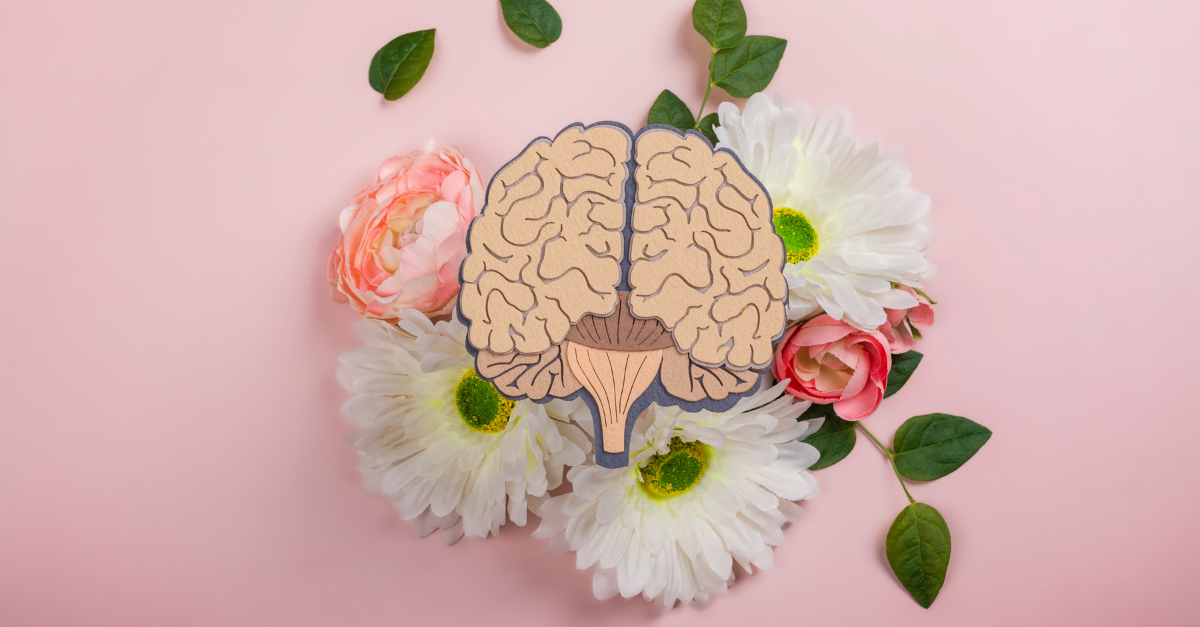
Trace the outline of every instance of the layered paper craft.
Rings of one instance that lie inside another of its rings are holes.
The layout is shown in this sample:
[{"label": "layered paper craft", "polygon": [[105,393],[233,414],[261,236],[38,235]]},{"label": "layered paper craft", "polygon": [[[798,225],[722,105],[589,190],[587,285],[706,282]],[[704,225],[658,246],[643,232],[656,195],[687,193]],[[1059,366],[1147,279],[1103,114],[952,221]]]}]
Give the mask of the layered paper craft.
[{"label": "layered paper craft", "polygon": [[467,254],[460,271],[459,318],[468,328],[468,348],[476,357],[477,372],[509,399],[543,402],[556,398],[581,398],[590,406],[595,425],[597,464],[613,468],[627,465],[629,442],[635,420],[651,402],[692,411],[722,411],[758,388],[763,373],[772,363],[773,345],[785,333],[788,288],[781,272],[787,253],[772,224],[772,205],[766,191],[729,150],[715,150],[701,134],[654,124],[634,133],[619,123],[603,122],[589,126],[570,125],[553,138],[537,138],[493,177],[486,191],[486,204],[469,229]]}]

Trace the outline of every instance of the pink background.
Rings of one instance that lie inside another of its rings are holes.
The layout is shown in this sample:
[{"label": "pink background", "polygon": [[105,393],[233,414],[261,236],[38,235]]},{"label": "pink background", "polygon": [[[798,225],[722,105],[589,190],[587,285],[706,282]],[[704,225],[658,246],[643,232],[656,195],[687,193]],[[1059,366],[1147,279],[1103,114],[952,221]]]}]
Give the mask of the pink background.
[{"label": "pink background", "polygon": [[[597,602],[569,556],[544,557],[529,528],[505,527],[500,538],[446,548],[437,537],[417,541],[386,500],[363,491],[338,407],[346,396],[335,381],[336,355],[355,346],[350,309],[329,302],[323,274],[340,207],[386,157],[420,147],[430,138],[460,146],[487,177],[531,139],[577,121],[618,120],[637,127],[660,89],[672,88],[694,107],[701,96],[705,44],[690,30],[690,2],[555,0],[565,25],[560,42],[536,52],[507,33],[495,2],[4,1],[0,14],[0,623],[7,625],[732,625],[1200,625],[1200,525],[1196,337],[1200,173],[1200,5],[1192,1],[747,0],[751,33],[782,36],[791,42],[772,87],[787,100],[853,107],[857,134],[905,147],[915,186],[933,198],[938,324],[920,347],[928,357],[912,382],[868,423],[886,439],[907,416],[939,410],[971,417],[996,431],[990,443],[959,472],[913,491],[944,514],[955,539],[948,581],[932,610],[913,603],[885,566],[882,538],[905,499],[879,452],[861,444],[845,462],[818,473],[822,491],[776,553],[776,568],[747,578],[703,614],[680,608],[659,619],[642,600]],[[436,55],[424,80],[403,100],[387,103],[367,85],[367,66],[376,49],[401,32],[438,27]]]}]

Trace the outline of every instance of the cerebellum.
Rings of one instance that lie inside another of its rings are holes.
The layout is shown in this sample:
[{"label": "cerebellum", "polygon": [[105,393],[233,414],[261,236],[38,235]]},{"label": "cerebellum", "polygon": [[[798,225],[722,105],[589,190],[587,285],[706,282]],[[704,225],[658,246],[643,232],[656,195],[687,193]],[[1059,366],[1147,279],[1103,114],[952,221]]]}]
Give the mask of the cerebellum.
[{"label": "cerebellum", "polygon": [[476,367],[482,376],[492,381],[499,391],[509,397],[526,397],[535,400],[566,397],[580,389],[581,385],[561,358],[561,345],[555,345],[542,353],[528,354],[514,351],[504,354],[498,354],[482,349],[476,357]]}]

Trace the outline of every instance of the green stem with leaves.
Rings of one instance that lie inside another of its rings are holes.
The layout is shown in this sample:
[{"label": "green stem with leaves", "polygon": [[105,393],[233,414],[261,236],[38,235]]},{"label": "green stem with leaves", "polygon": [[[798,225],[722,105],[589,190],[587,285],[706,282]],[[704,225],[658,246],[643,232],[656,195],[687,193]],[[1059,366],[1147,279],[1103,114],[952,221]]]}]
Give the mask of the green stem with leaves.
[{"label": "green stem with leaves", "polygon": [[695,122],[693,128],[700,129],[699,125],[702,118],[704,109],[708,98],[715,84],[712,79],[712,65],[718,49],[714,47],[711,50],[707,86],[706,91],[698,111],[695,116]]},{"label": "green stem with leaves", "polygon": [[886,456],[910,503],[915,503],[915,501],[907,489],[907,487],[895,464],[895,454],[885,446],[869,431],[860,423],[860,422],[854,421],[854,426],[870,438],[874,443]]}]

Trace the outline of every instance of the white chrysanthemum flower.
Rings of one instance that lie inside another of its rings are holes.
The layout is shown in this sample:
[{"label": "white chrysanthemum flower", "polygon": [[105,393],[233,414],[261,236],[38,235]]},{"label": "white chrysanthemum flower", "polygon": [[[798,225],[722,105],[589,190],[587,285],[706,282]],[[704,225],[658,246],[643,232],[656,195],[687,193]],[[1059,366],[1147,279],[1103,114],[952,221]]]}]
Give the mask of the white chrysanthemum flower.
[{"label": "white chrysanthemum flower", "polygon": [[830,316],[869,331],[886,322],[884,308],[901,309],[917,306],[912,295],[893,286],[898,283],[918,288],[935,270],[924,254],[931,233],[922,221],[931,208],[928,196],[906,188],[911,175],[903,166],[900,151],[879,152],[877,141],[865,144],[849,134],[850,115],[844,111],[831,111],[815,119],[806,106],[784,109],[778,97],[773,101],[761,92],[750,97],[741,113],[732,102],[719,105],[718,147],[730,148],[765,186],[774,204],[776,228],[788,251],[784,274],[790,289],[789,319],[803,319],[823,309]]},{"label": "white chrysanthemum flower", "polygon": [[447,544],[455,544],[463,535],[480,538],[497,533],[507,517],[519,526],[525,525],[527,512],[562,482],[564,465],[583,464],[591,447],[584,432],[570,422],[572,413],[588,411],[581,401],[553,401],[544,405],[506,399],[474,372],[474,360],[465,348],[466,327],[456,321],[431,323],[422,313],[410,309],[402,312],[397,325],[376,321],[359,321],[356,328],[364,346],[341,356],[340,382],[357,395],[342,407],[345,417],[360,427],[355,443],[368,488],[391,497],[403,520],[413,520],[420,537],[442,528]]},{"label": "white chrysanthemum flower", "polygon": [[611,469],[592,464],[572,468],[568,474],[574,492],[549,499],[541,507],[542,522],[534,537],[551,538],[547,553],[575,550],[579,570],[596,565],[592,586],[597,598],[644,596],[664,612],[680,601],[704,608],[713,596],[723,596],[734,577],[734,560],[746,570],[771,567],[774,547],[783,541],[782,527],[800,518],[803,510],[792,501],[815,497],[818,485],[807,468],[818,460],[818,450],[797,440],[819,427],[821,420],[798,422],[797,417],[810,405],[784,393],[782,384],[742,399],[731,411],[688,413],[652,405],[635,425],[630,447],[630,467]]}]

